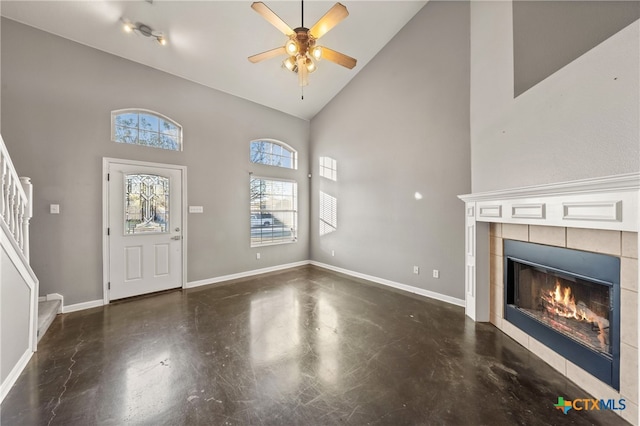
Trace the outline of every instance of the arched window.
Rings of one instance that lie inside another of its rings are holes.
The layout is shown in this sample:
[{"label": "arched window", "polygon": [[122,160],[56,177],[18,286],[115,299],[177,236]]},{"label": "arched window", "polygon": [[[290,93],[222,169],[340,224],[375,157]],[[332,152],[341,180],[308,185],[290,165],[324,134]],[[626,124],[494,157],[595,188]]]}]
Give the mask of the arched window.
[{"label": "arched window", "polygon": [[123,109],[121,110],[112,111],[111,115],[112,141],[122,143],[153,147],[176,151],[182,151],[182,128],[179,124],[167,117],[149,110],[137,109]]},{"label": "arched window", "polygon": [[282,142],[269,139],[262,139],[251,141],[250,148],[250,159],[252,163],[262,164],[292,169],[297,169],[297,153],[294,149]]}]

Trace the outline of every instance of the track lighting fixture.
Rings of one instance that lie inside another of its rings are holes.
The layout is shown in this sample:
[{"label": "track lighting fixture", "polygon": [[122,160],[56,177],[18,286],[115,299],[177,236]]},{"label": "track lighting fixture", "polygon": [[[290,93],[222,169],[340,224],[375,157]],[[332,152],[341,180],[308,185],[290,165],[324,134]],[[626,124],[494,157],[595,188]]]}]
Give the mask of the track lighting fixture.
[{"label": "track lighting fixture", "polygon": [[128,21],[124,21],[123,24],[124,31],[128,33],[134,32],[143,36],[153,38],[161,45],[167,45],[167,40],[163,33],[158,31],[154,31],[151,27],[145,24],[141,23],[132,23]]}]

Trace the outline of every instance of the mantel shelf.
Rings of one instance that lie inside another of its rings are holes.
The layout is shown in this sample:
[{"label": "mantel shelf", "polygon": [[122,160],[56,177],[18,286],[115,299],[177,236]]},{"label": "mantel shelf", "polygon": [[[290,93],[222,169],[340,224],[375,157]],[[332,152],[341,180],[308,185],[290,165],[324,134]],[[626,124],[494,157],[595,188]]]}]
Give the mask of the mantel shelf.
[{"label": "mantel shelf", "polygon": [[640,173],[625,174],[557,183],[530,186],[508,189],[467,194],[458,196],[463,202],[502,200],[518,198],[541,197],[546,197],[562,195],[582,195],[592,193],[604,193],[617,192],[636,191],[640,190]]},{"label": "mantel shelf", "polygon": [[459,198],[466,203],[467,217],[471,217],[480,222],[510,223],[521,224],[615,230],[637,232],[639,227],[638,220],[638,202],[640,190],[640,172],[620,175],[494,191],[460,195]]}]

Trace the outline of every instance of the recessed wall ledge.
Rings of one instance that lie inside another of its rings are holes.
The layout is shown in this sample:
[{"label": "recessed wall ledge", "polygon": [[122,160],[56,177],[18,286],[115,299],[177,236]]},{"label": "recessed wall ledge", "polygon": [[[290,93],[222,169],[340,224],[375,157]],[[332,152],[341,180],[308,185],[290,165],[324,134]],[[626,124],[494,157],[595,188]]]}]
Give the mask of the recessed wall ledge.
[{"label": "recessed wall ledge", "polygon": [[531,186],[462,195],[457,196],[466,203],[466,218],[472,217],[479,222],[511,223],[614,230],[638,232],[638,202],[640,190],[640,173],[625,174],[557,183]]}]

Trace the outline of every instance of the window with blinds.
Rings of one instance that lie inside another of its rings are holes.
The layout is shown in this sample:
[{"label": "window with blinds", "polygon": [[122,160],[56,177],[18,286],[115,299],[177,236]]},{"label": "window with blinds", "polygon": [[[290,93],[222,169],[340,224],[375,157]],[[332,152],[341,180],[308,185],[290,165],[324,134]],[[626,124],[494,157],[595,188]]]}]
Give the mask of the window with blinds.
[{"label": "window with blinds", "polygon": [[250,237],[251,247],[293,242],[297,241],[297,183],[293,181],[264,178],[250,176]]}]

